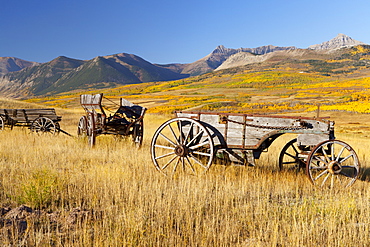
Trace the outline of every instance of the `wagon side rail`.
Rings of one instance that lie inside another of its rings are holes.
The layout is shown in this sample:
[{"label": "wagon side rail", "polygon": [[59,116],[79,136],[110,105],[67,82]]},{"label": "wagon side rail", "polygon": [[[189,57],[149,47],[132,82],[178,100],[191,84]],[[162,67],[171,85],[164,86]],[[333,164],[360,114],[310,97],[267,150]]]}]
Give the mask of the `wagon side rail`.
[{"label": "wagon side rail", "polygon": [[55,122],[57,121],[61,121],[62,116],[57,116],[57,115],[54,108],[46,108],[44,109],[2,109],[0,110],[0,114],[4,116],[8,119],[10,119],[16,122],[25,123],[29,123],[39,117],[45,117],[49,118],[53,121]]},{"label": "wagon side rail", "polygon": [[[322,141],[334,138],[334,131],[333,122],[321,118],[295,117],[291,117],[267,115],[232,114],[213,112],[189,112],[184,111],[175,113],[177,117],[186,117],[198,120],[214,131],[217,138],[216,144],[223,143],[230,148],[235,148],[255,150],[259,149],[263,150],[268,148],[274,139],[283,134],[288,133],[299,134],[299,140],[304,142],[304,145],[315,145]],[[306,143],[311,141],[312,144]],[[224,140],[222,143],[220,140]]]}]

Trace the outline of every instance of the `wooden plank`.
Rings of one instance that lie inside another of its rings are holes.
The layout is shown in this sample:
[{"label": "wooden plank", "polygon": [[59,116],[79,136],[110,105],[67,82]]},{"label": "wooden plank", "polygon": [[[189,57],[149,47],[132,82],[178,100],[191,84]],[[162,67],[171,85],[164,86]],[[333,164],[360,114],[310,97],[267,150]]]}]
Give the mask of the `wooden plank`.
[{"label": "wooden plank", "polygon": [[56,115],[55,109],[54,108],[51,108],[47,109],[18,109],[19,111],[21,110],[25,112],[27,114],[41,114]]},{"label": "wooden plank", "polygon": [[80,101],[81,105],[85,105],[86,106],[90,105],[93,106],[97,105],[101,105],[101,101],[102,101],[103,94],[101,93],[102,94],[97,94],[91,95],[93,94],[88,94],[80,95]]},{"label": "wooden plank", "polygon": [[97,111],[104,113],[104,111],[101,105],[103,95],[102,93],[100,94],[94,94],[96,95],[88,94],[80,95],[80,103],[86,112],[94,113]]},{"label": "wooden plank", "polygon": [[18,122],[21,123],[27,123],[31,122],[37,118],[40,117],[47,117],[54,121],[59,121],[61,120],[61,116],[57,116],[54,108],[47,108],[45,109],[0,109],[0,114],[2,114],[6,115],[13,120]]}]

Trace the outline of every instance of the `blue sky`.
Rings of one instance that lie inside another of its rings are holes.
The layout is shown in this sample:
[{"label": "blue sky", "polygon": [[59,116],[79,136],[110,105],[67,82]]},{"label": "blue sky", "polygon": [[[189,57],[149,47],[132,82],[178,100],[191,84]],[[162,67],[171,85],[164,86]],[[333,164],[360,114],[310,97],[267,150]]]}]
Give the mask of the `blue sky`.
[{"label": "blue sky", "polygon": [[159,0],[155,1],[145,0],[128,1],[122,0],[0,0],[0,57],[10,56],[37,62],[46,62],[63,55],[68,57],[87,60],[99,56],[109,55],[123,52],[137,55],[150,62],[163,64],[170,63],[191,63],[207,55],[220,44],[230,48],[252,48],[265,45],[292,46],[303,48],[332,39],[339,33],[343,33],[357,40],[370,44],[370,18],[369,14],[370,4],[369,0],[336,1],[322,0],[301,1],[293,0],[230,0],[226,1],[214,0],[210,1],[196,0]]}]

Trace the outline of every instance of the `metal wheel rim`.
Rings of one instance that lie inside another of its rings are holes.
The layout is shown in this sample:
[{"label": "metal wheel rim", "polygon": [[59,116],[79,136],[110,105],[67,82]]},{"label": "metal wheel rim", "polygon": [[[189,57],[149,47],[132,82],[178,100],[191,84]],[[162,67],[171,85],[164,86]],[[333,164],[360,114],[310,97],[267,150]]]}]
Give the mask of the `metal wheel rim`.
[{"label": "metal wheel rim", "polygon": [[336,187],[340,188],[342,187],[346,188],[350,186],[355,182],[359,175],[360,165],[357,154],[355,152],[347,143],[337,140],[330,140],[318,144],[312,151],[307,161],[307,175],[313,184],[322,187],[327,187],[332,188]]},{"label": "metal wheel rim", "polygon": [[34,132],[39,133],[46,133],[55,134],[56,132],[56,126],[54,122],[49,118],[45,117],[39,117],[34,120],[31,126],[31,130]]},{"label": "metal wheel rim", "polygon": [[300,158],[299,157],[299,148],[296,144],[297,144],[297,139],[295,138],[288,142],[282,149],[279,156],[279,170],[281,171],[284,169],[291,169],[296,171],[297,173],[302,168],[300,167],[305,166],[305,165],[304,161]]},{"label": "metal wheel rim", "polygon": [[204,173],[209,169],[212,163],[214,155],[214,143],[207,129],[199,122],[193,119],[187,118],[174,118],[166,122],[159,127],[152,138],[151,147],[151,157],[156,169],[166,175],[174,174],[178,171],[195,175]]}]

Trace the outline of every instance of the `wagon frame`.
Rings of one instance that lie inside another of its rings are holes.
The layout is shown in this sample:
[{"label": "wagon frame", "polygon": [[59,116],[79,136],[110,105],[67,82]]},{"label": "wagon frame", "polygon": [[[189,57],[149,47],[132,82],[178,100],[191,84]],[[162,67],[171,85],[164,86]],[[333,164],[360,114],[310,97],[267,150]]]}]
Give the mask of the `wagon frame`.
[{"label": "wagon frame", "polygon": [[59,123],[62,117],[57,115],[54,108],[34,109],[0,109],[0,130],[2,130],[6,127],[12,129],[16,126],[28,127],[32,132],[38,133],[42,133],[57,134],[61,131]]},{"label": "wagon frame", "polygon": [[[80,95],[80,103],[86,114],[80,118],[78,125],[77,132],[78,136],[87,136],[89,144],[92,148],[95,144],[97,135],[131,136],[134,143],[139,148],[142,144],[144,129],[144,124],[143,120],[146,110],[146,108],[132,103],[120,97],[120,103],[119,105],[108,99],[103,97],[103,93],[93,95],[89,94]],[[102,103],[103,98],[117,105],[118,109],[109,116],[106,114],[106,110]]]},{"label": "wagon frame", "polygon": [[347,187],[353,184],[358,177],[360,166],[359,160],[353,148],[346,143],[335,139],[334,130],[334,122],[324,118],[319,118],[248,114],[207,112],[177,111],[173,119],[168,120],[160,126],[154,134],[151,144],[151,155],[153,163],[158,170],[166,175],[181,171],[196,174],[206,172],[216,160],[226,162],[231,162],[251,166],[255,166],[255,159],[259,159],[262,152],[266,152],[272,143],[280,136],[288,133],[297,134],[297,137],[286,143],[279,154],[278,165],[280,170],[288,169],[297,171],[305,169],[309,179],[315,185],[332,187],[337,186]]}]

